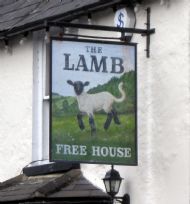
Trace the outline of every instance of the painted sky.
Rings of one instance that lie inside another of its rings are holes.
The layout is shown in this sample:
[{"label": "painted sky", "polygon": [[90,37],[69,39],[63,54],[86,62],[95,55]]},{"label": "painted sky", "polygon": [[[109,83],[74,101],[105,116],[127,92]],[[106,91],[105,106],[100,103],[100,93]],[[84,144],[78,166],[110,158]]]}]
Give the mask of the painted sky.
[{"label": "painted sky", "polygon": [[[109,81],[113,77],[119,77],[123,74],[116,74],[110,73],[112,64],[110,57],[118,57],[123,59],[124,61],[123,65],[126,73],[131,70],[135,70],[135,47],[133,46],[110,44],[95,43],[89,42],[65,41],[53,40],[52,43],[52,92],[57,93],[63,96],[75,96],[74,92],[73,87],[66,83],[67,80],[78,81],[89,81],[90,85],[84,90],[87,91],[91,88],[95,87],[100,84],[104,84]],[[95,55],[99,61],[103,55],[107,57],[107,67],[108,73],[98,72],[88,72],[80,71],[64,70],[65,62],[65,58],[64,53],[68,53],[72,55],[70,55],[70,68],[74,64],[76,68],[79,58],[79,54],[84,55],[86,60],[87,68],[88,66],[90,70],[91,63],[91,59],[90,55]],[[87,52],[87,47],[101,47],[103,53],[93,53]]]}]

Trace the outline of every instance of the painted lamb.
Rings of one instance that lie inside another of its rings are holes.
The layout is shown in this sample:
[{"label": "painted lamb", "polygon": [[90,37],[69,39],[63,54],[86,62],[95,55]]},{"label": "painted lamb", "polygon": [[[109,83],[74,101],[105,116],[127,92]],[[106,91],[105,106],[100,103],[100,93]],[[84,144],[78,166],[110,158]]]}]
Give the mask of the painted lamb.
[{"label": "painted lamb", "polygon": [[120,124],[119,117],[118,119],[117,113],[113,108],[112,106],[114,102],[119,103],[124,101],[126,97],[126,95],[123,89],[123,82],[121,82],[118,86],[118,88],[121,94],[121,98],[117,98],[110,93],[108,92],[101,92],[93,94],[89,94],[85,92],[84,91],[84,87],[89,85],[88,81],[84,82],[80,81],[72,82],[71,80],[67,80],[68,84],[74,87],[74,92],[75,90],[76,98],[78,103],[79,111],[81,111],[77,114],[77,118],[80,129],[83,130],[85,127],[82,118],[83,115],[87,114],[89,118],[89,123],[91,128],[91,132],[92,136],[96,131],[96,128],[94,120],[94,113],[101,110],[105,111],[106,114],[107,112],[107,118],[104,124],[104,129],[107,130],[111,124],[112,118],[116,124]]}]

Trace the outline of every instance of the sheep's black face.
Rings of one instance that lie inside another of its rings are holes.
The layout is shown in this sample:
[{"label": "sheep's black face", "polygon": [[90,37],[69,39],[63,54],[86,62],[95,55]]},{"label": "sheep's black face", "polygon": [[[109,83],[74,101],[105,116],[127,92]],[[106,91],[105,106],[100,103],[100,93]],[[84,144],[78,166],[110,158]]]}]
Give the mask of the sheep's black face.
[{"label": "sheep's black face", "polygon": [[71,80],[67,80],[67,83],[72,86],[74,87],[74,92],[75,90],[76,95],[80,95],[83,91],[84,90],[84,86],[88,86],[89,84],[89,82],[88,81],[84,82],[84,83],[80,81],[72,82]]},{"label": "sheep's black face", "polygon": [[74,90],[76,94],[76,95],[80,95],[83,91],[84,90],[84,86],[82,82],[81,81],[77,81],[75,82],[74,83]]}]

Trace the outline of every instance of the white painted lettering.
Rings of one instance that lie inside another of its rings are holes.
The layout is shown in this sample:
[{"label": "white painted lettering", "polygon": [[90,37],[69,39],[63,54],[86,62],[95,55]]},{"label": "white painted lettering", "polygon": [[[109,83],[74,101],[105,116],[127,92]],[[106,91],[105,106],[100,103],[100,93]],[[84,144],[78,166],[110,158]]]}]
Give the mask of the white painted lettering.
[{"label": "white painted lettering", "polygon": [[101,156],[105,157],[108,156],[109,152],[108,148],[106,147],[102,147],[101,150]]},{"label": "white painted lettering", "polygon": [[71,153],[71,146],[69,145],[64,145],[64,153],[62,154],[66,155],[70,155]]},{"label": "white painted lettering", "polygon": [[125,157],[131,157],[131,148],[125,148]]},{"label": "white painted lettering", "polygon": [[87,147],[85,146],[80,146],[80,155],[84,156],[87,155],[87,150],[86,152]]},{"label": "white painted lettering", "polygon": [[100,156],[100,147],[98,146],[92,146],[92,156]]},{"label": "white painted lettering", "polygon": [[79,150],[78,145],[72,145],[72,154],[74,155],[78,155],[79,153],[78,148]]},{"label": "white painted lettering", "polygon": [[117,156],[121,158],[125,156],[124,155],[123,148],[119,147],[118,149],[117,147]]},{"label": "white painted lettering", "polygon": [[61,149],[62,151],[63,145],[62,144],[56,144],[56,154],[61,154]]},{"label": "white painted lettering", "polygon": [[116,149],[118,148],[114,147],[109,147],[109,152],[111,157],[116,157]]}]

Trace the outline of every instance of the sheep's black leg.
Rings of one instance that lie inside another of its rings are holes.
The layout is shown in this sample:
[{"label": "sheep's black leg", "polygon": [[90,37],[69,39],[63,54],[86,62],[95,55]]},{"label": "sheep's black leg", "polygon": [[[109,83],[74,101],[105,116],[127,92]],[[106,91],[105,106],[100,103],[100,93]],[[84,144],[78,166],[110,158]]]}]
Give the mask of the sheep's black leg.
[{"label": "sheep's black leg", "polygon": [[85,127],[82,119],[82,115],[83,114],[79,113],[77,115],[78,124],[81,130],[83,130]]},{"label": "sheep's black leg", "polygon": [[104,128],[106,131],[109,127],[111,123],[113,116],[112,112],[111,112],[107,114],[107,118],[105,123],[104,124]]},{"label": "sheep's black leg", "polygon": [[89,118],[89,122],[91,129],[91,135],[94,135],[96,132],[96,128],[93,116],[91,114]]},{"label": "sheep's black leg", "polygon": [[112,109],[113,118],[116,125],[117,124],[121,124],[117,114],[116,110]]}]

